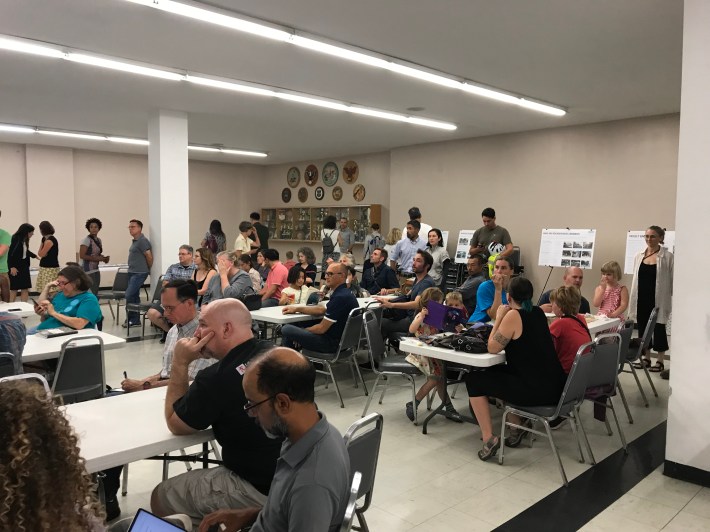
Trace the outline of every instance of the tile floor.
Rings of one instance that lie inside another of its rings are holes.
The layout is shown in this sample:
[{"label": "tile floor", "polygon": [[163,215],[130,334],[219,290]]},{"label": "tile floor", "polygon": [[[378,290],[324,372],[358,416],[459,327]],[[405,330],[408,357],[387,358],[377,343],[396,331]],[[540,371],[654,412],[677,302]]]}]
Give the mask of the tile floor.
[{"label": "tile floor", "polygon": [[[478,427],[468,424],[458,424],[439,416],[429,426],[429,433],[425,435],[404,416],[404,403],[411,398],[411,390],[395,378],[381,406],[374,398],[370,410],[383,413],[385,420],[373,505],[366,515],[371,531],[487,531],[499,526],[560,487],[560,477],[547,441],[537,439],[532,446],[506,450],[504,466],[495,461],[482,463],[475,454],[481,445]],[[627,531],[666,530],[710,530],[710,490],[663,476],[660,467],[582,528],[591,532],[623,528]],[[106,377],[109,384],[117,387],[124,371],[136,378],[157,372],[160,368],[162,347],[157,338],[128,344],[124,349],[106,351]],[[615,400],[626,436],[629,442],[666,419],[668,382],[652,376],[659,392],[659,398],[651,398],[651,407],[645,409],[631,375],[622,375],[622,381],[635,422],[628,424],[620,399]],[[341,373],[345,408],[340,408],[332,388],[317,387],[316,400],[330,421],[343,432],[360,416],[366,400],[361,388],[354,388],[347,369]],[[159,462],[142,461],[131,465],[127,495],[120,500],[123,516],[132,515],[140,507],[149,507],[149,494],[161,478],[161,466]],[[603,423],[593,420],[591,406],[583,407],[583,419],[598,462],[621,447],[617,435],[607,436]],[[577,448],[569,427],[563,427],[554,434],[570,481],[590,466],[578,462]],[[460,411],[467,411],[465,388],[461,386],[453,402]],[[104,331],[123,336],[126,330],[107,323]],[[185,471],[182,463],[170,466],[171,476]],[[500,411],[494,410],[495,421],[500,421]]]}]

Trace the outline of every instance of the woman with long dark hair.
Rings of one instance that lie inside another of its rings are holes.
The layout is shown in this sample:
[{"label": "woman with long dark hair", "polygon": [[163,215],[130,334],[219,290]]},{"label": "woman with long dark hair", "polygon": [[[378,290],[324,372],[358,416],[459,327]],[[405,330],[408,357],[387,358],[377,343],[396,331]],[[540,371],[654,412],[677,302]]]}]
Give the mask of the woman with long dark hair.
[{"label": "woman with long dark hair", "polygon": [[209,229],[200,245],[202,247],[210,249],[215,256],[218,253],[226,250],[226,236],[222,229],[221,222],[215,218],[210,224]]},{"label": "woman with long dark hair", "polygon": [[441,284],[443,272],[443,264],[445,260],[450,259],[448,252],[444,246],[444,242],[441,230],[437,228],[432,228],[427,235],[427,243],[426,250],[432,255],[433,261],[433,265],[429,272],[429,274],[435,282],[437,287]]},{"label": "woman with long dark hair", "polygon": [[202,247],[195,250],[193,260],[196,268],[193,274],[193,280],[196,282],[198,290],[198,299],[197,303],[198,307],[201,305],[204,294],[208,291],[210,281],[217,273],[213,254],[209,248]]},{"label": "woman with long dark hair", "polygon": [[8,256],[8,265],[10,277],[10,302],[15,302],[18,290],[20,292],[20,301],[27,302],[29,298],[29,289],[31,288],[30,261],[31,258],[36,258],[36,255],[29,250],[29,243],[30,239],[33,235],[35,227],[28,223],[23,223],[12,236]]},{"label": "woman with long dark hair", "polygon": [[326,247],[323,243],[323,253],[321,278],[324,279],[329,262],[338,262],[340,255],[342,240],[340,236],[340,232],[336,227],[337,221],[336,217],[332,215],[325,216],[323,223],[323,228],[320,235],[321,241],[325,241],[327,236],[330,240],[330,244]]},{"label": "woman with long dark hair", "polygon": [[37,254],[40,260],[36,291],[41,293],[46,285],[55,281],[59,272],[59,267],[58,254],[59,248],[57,238],[54,236],[55,230],[52,224],[48,221],[43,221],[38,225],[42,236],[41,246]]}]

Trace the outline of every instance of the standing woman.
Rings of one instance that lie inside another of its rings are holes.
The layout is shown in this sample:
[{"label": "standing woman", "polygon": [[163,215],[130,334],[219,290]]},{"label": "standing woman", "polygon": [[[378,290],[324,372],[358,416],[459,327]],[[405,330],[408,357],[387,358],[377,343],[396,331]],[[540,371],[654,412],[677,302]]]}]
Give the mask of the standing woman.
[{"label": "standing woman", "polygon": [[40,259],[40,267],[37,280],[36,291],[41,293],[46,285],[56,280],[59,272],[58,251],[58,242],[54,235],[55,231],[51,223],[47,221],[43,221],[38,225],[42,236],[41,246],[37,254]]},{"label": "standing woman", "polygon": [[17,291],[21,291],[20,300],[27,303],[29,296],[29,290],[31,287],[30,264],[30,258],[36,258],[36,255],[29,250],[29,240],[33,235],[35,228],[30,224],[24,222],[12,236],[8,256],[8,263],[10,278],[10,302],[16,301]]},{"label": "standing woman", "polygon": [[79,258],[83,261],[82,265],[84,270],[92,281],[92,287],[97,290],[100,286],[100,275],[99,266],[101,262],[108,263],[110,258],[109,256],[104,256],[103,251],[102,242],[97,233],[102,229],[102,222],[97,218],[89,218],[86,222],[85,227],[89,233],[80,243]]},{"label": "standing woman", "polygon": [[210,249],[214,255],[222,251],[226,251],[226,236],[222,229],[221,222],[215,219],[210,223],[209,230],[206,234],[200,245]]},{"label": "standing woman", "polygon": [[[665,232],[660,226],[649,226],[645,233],[646,249],[636,255],[634,262],[634,276],[632,282],[629,309],[629,318],[635,319],[640,336],[644,332],[653,308],[658,307],[658,314],[651,345],[639,363],[633,365],[640,369],[644,364],[650,372],[664,372],[664,356],[669,347],[666,332],[666,324],[671,312],[671,302],[674,261],[673,254],[663,247]],[[651,368],[650,347],[658,353],[656,364]]]},{"label": "standing woman", "polygon": [[324,279],[328,264],[328,259],[334,262],[338,262],[340,255],[340,245],[342,244],[342,240],[340,236],[340,231],[336,227],[337,220],[335,216],[329,215],[324,219],[320,237],[322,242],[327,237],[329,237],[332,243],[332,249],[323,247],[322,271],[321,278]]},{"label": "standing woman", "polygon": [[216,267],[214,260],[214,256],[209,248],[200,247],[195,251],[193,259],[196,268],[193,274],[193,280],[196,282],[198,290],[198,298],[197,305],[200,306],[202,302],[203,296],[207,291],[209,286],[209,282],[213,276],[217,274]]},{"label": "standing woman", "polygon": [[441,284],[443,273],[443,265],[444,261],[450,258],[446,249],[443,243],[443,236],[439,228],[432,228],[428,234],[428,241],[426,249],[432,256],[433,260],[433,265],[429,272],[429,274],[435,282],[436,287]]}]

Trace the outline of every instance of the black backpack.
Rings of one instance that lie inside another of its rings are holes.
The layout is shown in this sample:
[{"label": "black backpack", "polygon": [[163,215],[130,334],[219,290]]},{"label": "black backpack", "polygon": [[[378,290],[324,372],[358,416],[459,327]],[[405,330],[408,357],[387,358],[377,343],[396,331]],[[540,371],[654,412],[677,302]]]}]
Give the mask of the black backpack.
[{"label": "black backpack", "polygon": [[324,254],[330,254],[334,252],[334,245],[333,241],[331,237],[335,229],[328,235],[324,232],[324,236],[322,239],[322,246]]}]

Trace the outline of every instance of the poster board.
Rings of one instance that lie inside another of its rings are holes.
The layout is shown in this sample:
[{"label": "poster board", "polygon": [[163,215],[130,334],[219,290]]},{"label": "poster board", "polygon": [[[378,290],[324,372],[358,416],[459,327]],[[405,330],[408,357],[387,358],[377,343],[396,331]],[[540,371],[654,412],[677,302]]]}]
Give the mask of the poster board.
[{"label": "poster board", "polygon": [[[645,235],[645,230],[639,231],[627,231],[624,270],[624,274],[634,274],[633,268],[635,255],[645,250],[646,246],[644,235]],[[663,247],[672,253],[674,253],[675,236],[675,231],[666,231],[664,240]]]},{"label": "poster board", "polygon": [[542,229],[538,266],[566,267],[574,266],[586,269],[592,268],[596,234],[596,229]]},{"label": "poster board", "polygon": [[443,241],[443,247],[447,249],[449,231],[445,230],[441,230]]},{"label": "poster board", "polygon": [[455,258],[454,262],[457,264],[466,264],[468,259],[468,255],[470,247],[470,243],[473,236],[475,230],[460,230],[459,233],[456,248]]}]

